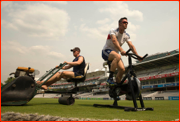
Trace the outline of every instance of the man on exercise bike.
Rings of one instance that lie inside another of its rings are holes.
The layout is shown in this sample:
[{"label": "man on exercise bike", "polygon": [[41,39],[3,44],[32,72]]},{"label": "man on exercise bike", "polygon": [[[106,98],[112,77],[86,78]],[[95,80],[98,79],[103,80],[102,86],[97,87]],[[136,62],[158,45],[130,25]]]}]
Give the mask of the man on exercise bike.
[{"label": "man on exercise bike", "polygon": [[[113,86],[114,85],[121,82],[122,77],[125,72],[125,68],[121,58],[121,54],[123,56],[127,53],[123,50],[122,46],[124,43],[125,41],[128,45],[130,49],[131,48],[133,53],[134,53],[139,56],[137,52],[135,47],[130,40],[130,37],[128,33],[126,33],[125,29],[127,28],[128,22],[127,18],[125,17],[124,17],[120,19],[118,25],[119,23],[119,27],[116,29],[111,29],[109,33],[107,38],[106,43],[103,48],[102,53],[102,58],[106,61],[112,61],[110,70],[110,74],[108,79],[107,81],[107,85]],[[118,68],[118,72],[116,78],[116,83],[113,80],[113,75],[116,69],[117,68]],[[120,55],[119,53],[120,51]]]},{"label": "man on exercise bike", "polygon": [[[72,67],[73,67],[73,71],[68,71],[58,72],[46,82],[44,83],[46,84],[43,84],[41,88],[47,90],[47,87],[54,83],[58,81],[62,78],[66,79],[69,78],[73,78],[79,76],[84,75],[85,61],[84,57],[80,55],[80,49],[77,47],[76,47],[73,49],[70,50],[72,51],[75,58],[73,61],[74,62],[69,62],[65,61],[63,62],[68,64],[68,65],[63,67],[62,69],[64,70],[69,69]],[[42,84],[44,81],[37,81],[37,84]],[[56,66],[57,68],[60,66]]]}]

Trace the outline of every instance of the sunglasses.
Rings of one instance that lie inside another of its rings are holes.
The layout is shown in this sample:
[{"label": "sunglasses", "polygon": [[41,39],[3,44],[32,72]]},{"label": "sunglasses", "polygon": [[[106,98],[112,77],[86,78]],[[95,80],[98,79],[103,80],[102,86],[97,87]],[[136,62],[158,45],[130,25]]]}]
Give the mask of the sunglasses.
[{"label": "sunglasses", "polygon": [[127,24],[129,23],[125,21],[121,23]]}]

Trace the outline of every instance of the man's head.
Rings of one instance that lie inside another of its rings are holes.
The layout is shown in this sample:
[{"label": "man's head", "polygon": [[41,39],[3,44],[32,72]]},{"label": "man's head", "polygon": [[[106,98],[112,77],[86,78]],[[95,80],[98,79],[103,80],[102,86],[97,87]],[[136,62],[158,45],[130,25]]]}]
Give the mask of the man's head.
[{"label": "man's head", "polygon": [[70,50],[71,51],[72,51],[74,56],[77,57],[78,56],[80,52],[80,48],[76,47],[75,48]]},{"label": "man's head", "polygon": [[126,29],[128,24],[128,21],[126,17],[124,17],[120,19],[119,22],[119,28],[124,29]]}]

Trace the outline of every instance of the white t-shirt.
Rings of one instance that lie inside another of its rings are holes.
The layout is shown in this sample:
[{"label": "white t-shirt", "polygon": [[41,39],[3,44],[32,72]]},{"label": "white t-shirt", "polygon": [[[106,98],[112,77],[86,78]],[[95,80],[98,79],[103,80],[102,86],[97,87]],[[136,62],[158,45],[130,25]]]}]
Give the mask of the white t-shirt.
[{"label": "white t-shirt", "polygon": [[127,34],[125,30],[123,34],[119,33],[119,28],[116,29],[111,29],[109,33],[107,38],[106,43],[103,48],[103,50],[108,49],[110,49],[117,52],[118,54],[119,52],[120,51],[116,48],[111,39],[111,35],[115,35],[117,39],[117,40],[119,43],[121,47],[124,43],[125,42],[130,41],[130,37],[128,33]]}]

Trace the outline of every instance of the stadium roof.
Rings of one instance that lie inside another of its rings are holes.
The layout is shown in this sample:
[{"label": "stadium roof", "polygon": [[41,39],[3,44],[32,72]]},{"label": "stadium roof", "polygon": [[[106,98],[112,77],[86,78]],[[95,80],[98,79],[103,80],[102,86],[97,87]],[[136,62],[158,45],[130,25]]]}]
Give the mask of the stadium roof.
[{"label": "stadium roof", "polygon": [[140,62],[137,60],[136,63],[140,63],[145,61],[149,61],[150,60],[159,58],[169,56],[167,55],[177,54],[178,53],[179,55],[179,49],[178,49],[171,51],[167,52],[169,51],[166,52],[158,53],[147,56],[144,60]]},{"label": "stadium roof", "polygon": [[136,71],[137,70],[141,70],[150,69],[158,67],[166,66],[168,65],[179,64],[179,51],[178,53],[167,55],[167,56],[154,59],[146,61],[139,63],[133,64],[133,65]]}]

